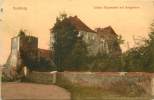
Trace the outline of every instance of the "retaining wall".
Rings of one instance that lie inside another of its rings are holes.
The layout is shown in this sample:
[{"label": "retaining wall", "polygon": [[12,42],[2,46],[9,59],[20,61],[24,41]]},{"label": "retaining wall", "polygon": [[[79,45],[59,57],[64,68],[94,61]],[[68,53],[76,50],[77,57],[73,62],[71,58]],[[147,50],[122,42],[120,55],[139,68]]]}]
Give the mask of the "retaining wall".
[{"label": "retaining wall", "polygon": [[154,74],[152,73],[131,72],[127,73],[123,72],[59,72],[55,73],[45,72],[32,72],[28,74],[26,78],[27,79],[32,82],[50,84],[52,84],[56,82],[56,78],[59,79],[64,79],[70,81],[71,83],[83,86],[90,87],[99,87],[108,90],[112,89],[111,90],[115,89],[117,92],[117,90],[123,92],[121,91],[129,90],[130,92],[135,89],[136,89],[135,93],[136,91],[140,91],[146,94],[150,95],[154,95]]},{"label": "retaining wall", "polygon": [[[152,95],[150,94],[154,94],[154,81],[151,80],[154,80],[153,74],[151,73],[132,72],[127,73],[123,72],[90,72],[60,72],[58,73],[60,77],[65,79],[68,80],[74,84],[77,84],[82,86],[97,87],[101,87],[101,88],[110,90],[111,89],[118,89],[118,87],[120,92],[122,89],[129,89],[130,91],[134,89],[138,89],[138,91],[143,91],[147,94]],[[120,89],[121,87],[121,90]]]},{"label": "retaining wall", "polygon": [[50,84],[54,84],[56,81],[56,73],[44,72],[39,72],[34,71],[30,72],[26,77],[26,80],[32,82],[39,83]]}]

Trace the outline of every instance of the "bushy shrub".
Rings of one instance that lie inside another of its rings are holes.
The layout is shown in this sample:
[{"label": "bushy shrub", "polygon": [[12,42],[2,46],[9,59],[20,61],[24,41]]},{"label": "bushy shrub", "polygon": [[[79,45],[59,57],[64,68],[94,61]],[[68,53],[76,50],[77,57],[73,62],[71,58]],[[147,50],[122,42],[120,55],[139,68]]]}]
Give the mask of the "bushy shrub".
[{"label": "bushy shrub", "polygon": [[137,47],[135,47],[127,51],[128,52],[123,53],[124,69],[126,71],[136,71],[140,72],[143,71],[150,72],[154,72],[154,26],[152,23],[151,30],[151,31],[149,35],[149,39],[142,40],[141,42],[144,42],[144,44]]},{"label": "bushy shrub", "polygon": [[94,72],[99,71],[111,71],[112,72],[117,71],[121,71],[122,69],[121,56],[116,57],[110,56],[106,54],[102,55],[98,55],[94,57],[89,57],[89,61],[88,61],[87,65],[89,69],[87,70],[92,71],[96,71]]}]

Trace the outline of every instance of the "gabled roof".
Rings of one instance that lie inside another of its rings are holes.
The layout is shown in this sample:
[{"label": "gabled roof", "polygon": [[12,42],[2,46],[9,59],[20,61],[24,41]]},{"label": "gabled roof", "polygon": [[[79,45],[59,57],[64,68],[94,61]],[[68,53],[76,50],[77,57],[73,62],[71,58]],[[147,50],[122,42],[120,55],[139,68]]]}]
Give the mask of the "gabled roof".
[{"label": "gabled roof", "polygon": [[101,28],[96,28],[96,30],[99,35],[111,34],[117,36],[118,36],[115,32],[111,26],[107,26],[109,27]]},{"label": "gabled roof", "polygon": [[50,59],[51,57],[52,52],[50,50],[42,49],[38,48],[38,52],[40,57],[46,58]]},{"label": "gabled roof", "polygon": [[68,19],[73,26],[79,31],[83,31],[97,33],[95,31],[91,29],[85,24],[76,16],[72,17],[71,15]]}]

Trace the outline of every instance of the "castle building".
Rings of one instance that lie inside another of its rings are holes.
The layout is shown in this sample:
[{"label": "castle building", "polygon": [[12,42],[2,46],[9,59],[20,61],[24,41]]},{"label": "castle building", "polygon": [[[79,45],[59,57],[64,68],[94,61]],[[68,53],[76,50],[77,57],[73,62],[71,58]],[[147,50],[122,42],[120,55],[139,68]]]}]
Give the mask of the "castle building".
[{"label": "castle building", "polygon": [[[50,66],[51,67],[55,64],[52,61],[52,52],[49,50],[39,49],[38,46],[38,38],[33,36],[30,36],[26,35],[24,31],[20,31],[18,35],[19,36],[16,36],[12,38],[11,39],[11,52],[9,56],[6,64],[7,66],[12,67],[17,70],[20,70],[25,66],[33,70],[46,69]],[[43,66],[39,66],[41,65],[41,62]]]},{"label": "castle building", "polygon": [[122,49],[121,51],[120,44],[118,42],[118,36],[115,32],[111,26],[107,26],[109,27],[101,28],[97,28],[95,29],[99,38],[101,39],[105,39],[104,40],[106,44],[107,45],[102,47],[105,48],[109,48],[107,49],[108,51],[106,52],[113,56],[118,56],[122,54]]},{"label": "castle building", "polygon": [[[112,28],[111,26],[104,28],[98,28],[95,30],[90,29],[87,25],[80,20],[77,16],[71,17],[73,16],[71,16],[66,19],[75,27],[76,31],[78,31],[78,37],[82,37],[83,40],[87,45],[88,52],[89,56],[96,56],[98,54],[110,54],[116,56],[121,55],[122,52],[120,47],[118,43],[118,36]],[[54,42],[52,37],[53,33],[51,32],[50,42],[51,44],[50,46],[52,47],[53,42]]]}]

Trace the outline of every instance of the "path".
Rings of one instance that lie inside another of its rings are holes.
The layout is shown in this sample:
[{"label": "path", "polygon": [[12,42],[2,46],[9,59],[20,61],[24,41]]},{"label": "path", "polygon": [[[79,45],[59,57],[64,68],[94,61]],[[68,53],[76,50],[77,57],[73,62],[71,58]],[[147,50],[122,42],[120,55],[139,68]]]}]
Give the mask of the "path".
[{"label": "path", "polygon": [[1,90],[2,94],[2,100],[7,100],[5,99],[13,100],[15,99],[22,100],[20,99],[25,100],[35,100],[33,99],[37,100],[39,99],[40,100],[70,100],[70,93],[64,89],[59,87],[55,85],[45,85],[41,84],[27,83],[21,83],[13,82],[10,82],[6,83],[2,83],[2,92]]}]

